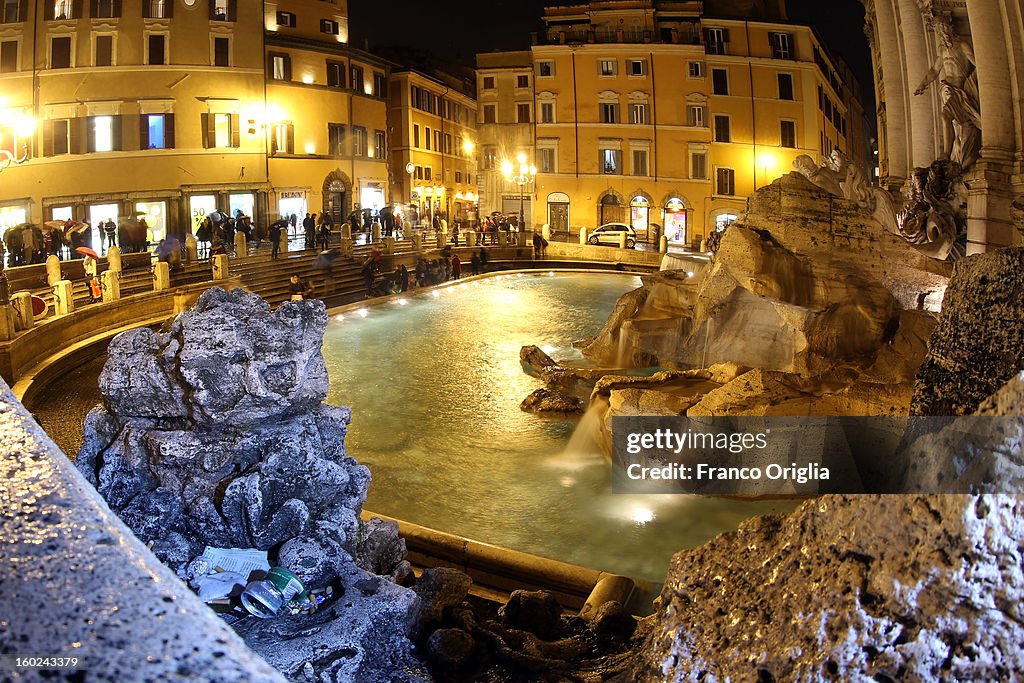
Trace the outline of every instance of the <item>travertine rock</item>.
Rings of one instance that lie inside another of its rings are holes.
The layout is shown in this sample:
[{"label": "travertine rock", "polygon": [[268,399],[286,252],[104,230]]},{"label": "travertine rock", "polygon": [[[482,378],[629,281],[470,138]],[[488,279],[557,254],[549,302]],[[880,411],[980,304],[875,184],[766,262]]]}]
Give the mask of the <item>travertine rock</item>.
[{"label": "travertine rock", "polygon": [[911,411],[912,415],[964,415],[973,413],[983,401],[1024,368],[1024,247],[1013,247],[965,258],[958,261],[946,295],[943,311],[929,341],[929,353],[918,373]]},{"label": "travertine rock", "polygon": [[201,296],[195,308],[178,315],[164,331],[136,330],[115,337],[99,383],[105,402],[87,416],[85,440],[75,464],[141,540],[152,544],[154,554],[180,572],[187,561],[202,553],[205,546],[255,548],[271,551],[271,560],[292,570],[311,589],[334,584],[345,599],[314,615],[243,620],[236,628],[249,645],[290,678],[305,677],[310,661],[314,674],[330,680],[391,681],[396,671],[411,672],[405,680],[421,680],[409,639],[420,604],[414,593],[370,572],[389,573],[404,557],[405,548],[392,524],[365,524],[358,518],[370,481],[370,472],[345,453],[345,439],[351,411],[324,404],[328,380],[320,348],[328,317],[321,301],[287,302],[273,312],[261,298],[241,290],[210,289]]},{"label": "travertine rock", "polygon": [[650,619],[648,636],[638,652],[636,680],[649,682],[772,680],[776,681],[891,680],[1013,680],[1024,668],[1024,613],[1021,608],[1024,586],[1020,549],[1024,541],[1024,499],[1010,496],[903,496],[825,496],[805,503],[789,517],[758,517],[696,549],[679,552],[673,559],[656,614]]},{"label": "travertine rock", "polygon": [[581,398],[545,388],[539,388],[526,397],[520,404],[520,409],[527,412],[567,415],[581,413],[583,409]]}]

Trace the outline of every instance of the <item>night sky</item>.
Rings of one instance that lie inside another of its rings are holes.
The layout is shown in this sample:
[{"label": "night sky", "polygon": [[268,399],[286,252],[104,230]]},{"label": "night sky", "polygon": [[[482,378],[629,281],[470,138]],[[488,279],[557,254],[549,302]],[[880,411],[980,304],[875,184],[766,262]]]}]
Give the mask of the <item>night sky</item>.
[{"label": "night sky", "polygon": [[[442,59],[450,59],[473,66],[475,53],[498,50],[529,49],[531,32],[542,30],[541,16],[545,5],[574,4],[573,0],[522,0],[505,3],[489,3],[483,0],[450,0],[425,4],[419,0],[349,0],[351,44],[361,47],[365,39],[373,46],[406,46],[430,52]],[[858,0],[840,0],[833,2],[818,0],[786,0],[791,21],[814,24],[829,48],[846,59],[858,76],[866,105],[873,109],[873,97],[869,51],[863,31],[863,7]]]}]

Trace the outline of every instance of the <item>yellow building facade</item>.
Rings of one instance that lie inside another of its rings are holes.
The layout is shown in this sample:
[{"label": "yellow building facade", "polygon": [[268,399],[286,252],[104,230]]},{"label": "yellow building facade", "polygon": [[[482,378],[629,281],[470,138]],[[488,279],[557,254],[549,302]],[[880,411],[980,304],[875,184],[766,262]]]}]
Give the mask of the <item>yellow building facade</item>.
[{"label": "yellow building facade", "polygon": [[398,67],[392,70],[389,91],[389,118],[391,125],[391,163],[392,195],[394,200],[407,205],[406,210],[414,223],[429,223],[436,214],[450,222],[458,220],[468,225],[477,219],[476,151],[478,147],[477,134],[477,105],[472,93],[472,84],[442,73],[431,75],[409,68]]},{"label": "yellow building facade", "polygon": [[234,0],[44,1],[2,1],[0,11],[0,138],[23,163],[9,164],[0,174],[0,232],[18,223],[73,219],[93,223],[143,216],[149,226],[149,240],[188,233],[210,211],[242,212],[264,225],[280,215],[327,212],[340,219],[360,200],[382,206],[388,197],[386,84],[389,63],[348,46],[347,6],[344,1],[285,0],[275,3],[238,2]]},{"label": "yellow building facade", "polygon": [[[531,51],[532,112],[522,111],[520,93],[501,93],[501,86],[514,88],[525,81],[496,80],[495,102],[513,98],[516,110],[495,109],[498,125],[530,116],[535,140],[531,156],[538,170],[530,224],[574,233],[609,222],[625,222],[635,227],[642,242],[666,234],[673,243],[696,245],[714,229],[734,219],[744,206],[746,195],[791,169],[794,158],[805,153],[817,162],[837,149],[856,159],[866,158],[862,121],[862,110],[850,106],[855,91],[840,79],[811,27],[782,22],[720,19],[703,15],[701,2],[659,2],[652,0],[609,0],[582,5],[547,7],[544,17],[546,32],[537,37]],[[484,68],[478,75],[482,115],[485,110]],[[501,139],[493,140],[482,131],[481,147],[501,146]],[[477,60],[496,60],[498,55],[480,55]]]}]

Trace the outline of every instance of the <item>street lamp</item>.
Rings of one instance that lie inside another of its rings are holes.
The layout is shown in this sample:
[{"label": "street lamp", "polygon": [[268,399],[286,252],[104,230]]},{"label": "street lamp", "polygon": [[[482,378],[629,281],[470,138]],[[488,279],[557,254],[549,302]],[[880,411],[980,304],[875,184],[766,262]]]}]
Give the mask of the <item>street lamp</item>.
[{"label": "street lamp", "polygon": [[514,173],[515,169],[511,161],[505,160],[502,165],[502,171],[508,181],[515,183],[519,187],[520,197],[519,228],[521,232],[524,230],[524,211],[525,187],[529,184],[535,181],[537,170],[535,166],[526,164],[527,158],[525,154],[520,153],[517,158],[518,164],[518,174]]},{"label": "street lamp", "polygon": [[[10,129],[13,141],[30,139],[35,129],[35,120],[30,116],[3,109],[0,112],[0,125]],[[16,148],[12,141],[12,150],[0,149],[0,173],[11,165],[24,163],[30,158],[29,145],[26,141],[22,146],[22,152],[20,156],[15,156]],[[5,258],[4,249],[0,245],[0,309],[5,309],[10,303],[10,293],[4,265]]]}]

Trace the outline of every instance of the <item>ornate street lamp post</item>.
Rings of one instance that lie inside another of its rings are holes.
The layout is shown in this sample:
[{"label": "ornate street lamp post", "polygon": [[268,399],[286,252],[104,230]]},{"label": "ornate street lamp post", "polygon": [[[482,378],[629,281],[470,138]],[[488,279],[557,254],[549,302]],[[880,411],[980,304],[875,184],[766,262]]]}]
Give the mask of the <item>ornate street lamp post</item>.
[{"label": "ornate street lamp post", "polygon": [[535,181],[537,170],[535,166],[527,164],[527,155],[520,153],[517,158],[518,164],[518,173],[515,173],[515,168],[511,162],[506,160],[502,165],[502,170],[507,180],[514,183],[519,187],[520,197],[519,226],[520,233],[525,230],[524,223],[524,211],[525,189],[527,185]]}]

